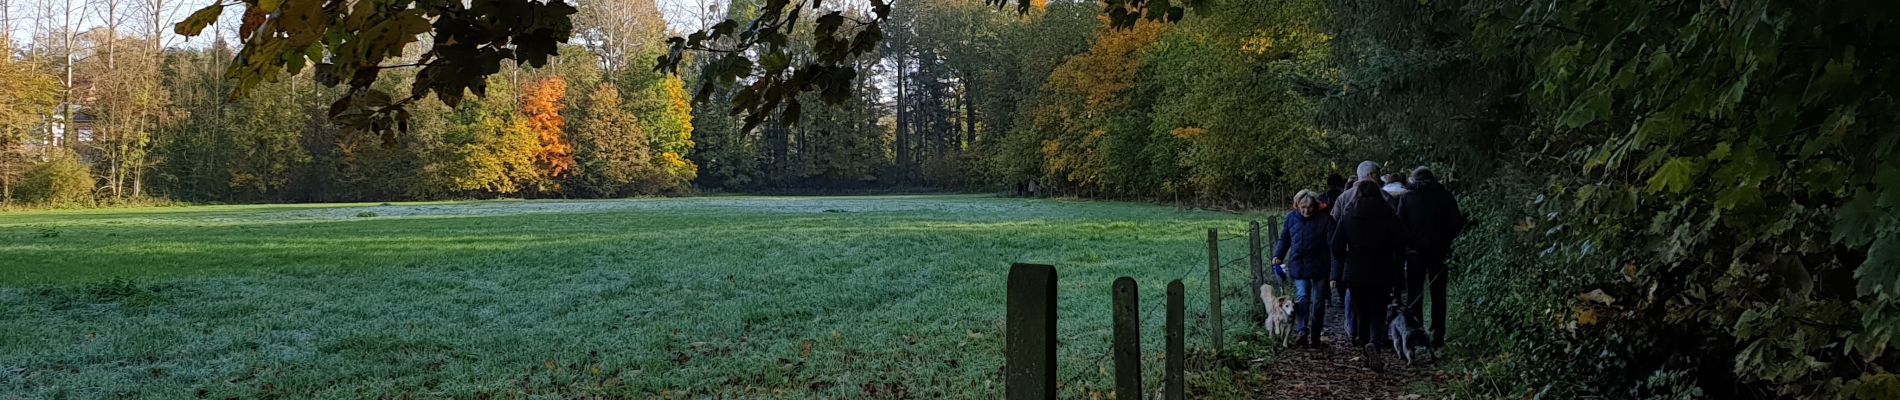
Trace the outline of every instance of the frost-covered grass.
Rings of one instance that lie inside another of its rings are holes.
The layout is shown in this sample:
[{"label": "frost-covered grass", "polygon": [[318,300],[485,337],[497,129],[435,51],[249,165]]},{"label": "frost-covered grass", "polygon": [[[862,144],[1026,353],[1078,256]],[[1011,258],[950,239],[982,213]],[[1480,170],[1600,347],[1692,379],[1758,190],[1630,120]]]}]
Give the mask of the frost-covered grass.
[{"label": "frost-covered grass", "polygon": [[[716,197],[677,199],[172,207],[0,214],[0,398],[201,398],[550,397],[863,397],[900,393],[915,397],[1000,397],[1005,273],[1011,261],[1056,263],[1060,276],[1060,359],[1066,398],[1108,389],[1108,287],[1115,276],[1134,276],[1141,282],[1149,388],[1159,385],[1163,287],[1188,270],[1189,347],[1205,347],[1205,228],[1243,228],[1247,217],[1138,204],[952,196],[881,196],[873,197]],[[1225,307],[1231,338],[1249,329],[1246,297],[1236,283]]]}]

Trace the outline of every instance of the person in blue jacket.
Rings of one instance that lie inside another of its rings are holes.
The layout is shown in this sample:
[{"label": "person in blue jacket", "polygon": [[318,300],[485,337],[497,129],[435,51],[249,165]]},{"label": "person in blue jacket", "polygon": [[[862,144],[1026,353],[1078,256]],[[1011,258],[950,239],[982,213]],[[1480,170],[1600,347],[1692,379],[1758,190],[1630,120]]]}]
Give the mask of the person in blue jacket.
[{"label": "person in blue jacket", "polygon": [[1328,244],[1333,228],[1333,217],[1319,209],[1323,206],[1317,193],[1303,189],[1294,197],[1293,208],[1286,217],[1283,229],[1274,251],[1273,264],[1284,266],[1294,285],[1296,310],[1302,310],[1293,316],[1299,345],[1322,346],[1320,339],[1324,326],[1331,274],[1332,258]]}]

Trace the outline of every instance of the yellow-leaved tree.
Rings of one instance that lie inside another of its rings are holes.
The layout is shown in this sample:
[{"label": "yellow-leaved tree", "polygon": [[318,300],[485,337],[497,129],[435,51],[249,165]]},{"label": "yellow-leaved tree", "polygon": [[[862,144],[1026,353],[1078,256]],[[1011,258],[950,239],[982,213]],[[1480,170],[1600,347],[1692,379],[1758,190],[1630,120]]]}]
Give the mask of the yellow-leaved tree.
[{"label": "yellow-leaved tree", "polygon": [[0,202],[9,201],[13,196],[14,185],[33,157],[27,150],[30,129],[41,121],[42,116],[58,104],[59,83],[53,76],[29,64],[12,61],[10,57],[0,55]]},{"label": "yellow-leaved tree", "polygon": [[684,89],[684,83],[678,77],[662,74],[646,69],[628,69],[622,79],[622,83],[626,110],[635,116],[646,134],[649,147],[653,153],[652,161],[667,181],[659,190],[667,192],[677,192],[685,190],[697,176],[698,168],[686,157],[694,149],[691,99]]}]

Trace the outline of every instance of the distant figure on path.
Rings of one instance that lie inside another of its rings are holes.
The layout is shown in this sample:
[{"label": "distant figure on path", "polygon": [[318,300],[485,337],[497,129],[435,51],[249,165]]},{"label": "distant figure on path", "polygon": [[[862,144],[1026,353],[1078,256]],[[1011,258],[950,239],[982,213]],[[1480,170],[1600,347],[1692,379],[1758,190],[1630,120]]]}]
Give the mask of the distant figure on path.
[{"label": "distant figure on path", "polygon": [[1330,242],[1332,256],[1340,261],[1332,273],[1335,286],[1344,286],[1349,292],[1350,303],[1355,315],[1352,328],[1353,345],[1364,349],[1367,365],[1377,368],[1378,349],[1372,343],[1385,329],[1382,313],[1391,302],[1390,291],[1402,277],[1402,267],[1395,262],[1405,251],[1403,229],[1393,209],[1384,202],[1377,181],[1363,179],[1347,192],[1349,196],[1343,217],[1337,220],[1333,238]]},{"label": "distant figure on path", "polygon": [[1422,305],[1427,289],[1431,290],[1430,299],[1432,304],[1430,344],[1433,348],[1443,347],[1446,331],[1446,263],[1451,253],[1453,242],[1468,222],[1457,204],[1455,196],[1441,185],[1432,170],[1421,166],[1411,173],[1411,191],[1401,199],[1398,216],[1404,225],[1406,236],[1406,273],[1408,300],[1401,303],[1407,305],[1414,320],[1423,324]]},{"label": "distant figure on path", "polygon": [[[1386,194],[1385,199],[1396,213],[1402,199],[1409,190],[1402,175],[1395,173],[1385,175],[1381,178],[1383,183],[1380,190]],[[1393,299],[1410,299],[1416,295],[1407,296],[1408,288],[1404,279],[1396,280],[1391,288]],[[1405,266],[1404,253],[1396,254],[1392,262],[1396,265]],[[1385,331],[1381,330],[1381,336],[1384,336]],[[1400,306],[1408,303],[1401,302]]]},{"label": "distant figure on path", "polygon": [[1294,284],[1295,300],[1295,330],[1299,338],[1296,345],[1324,346],[1320,340],[1325,323],[1326,309],[1333,266],[1329,243],[1334,224],[1331,216],[1320,211],[1321,204],[1318,193],[1302,189],[1294,198],[1292,211],[1286,216],[1284,227],[1274,251],[1273,264],[1284,265]]},{"label": "distant figure on path", "polygon": [[1330,211],[1335,220],[1339,220],[1356,205],[1359,197],[1357,193],[1361,182],[1371,182],[1371,188],[1365,192],[1372,193],[1377,193],[1379,198],[1385,201],[1388,208],[1396,207],[1397,199],[1381,190],[1381,177],[1378,173],[1378,163],[1369,160],[1361,162],[1357,168],[1356,180],[1338,196],[1335,207]]},{"label": "distant figure on path", "polygon": [[1388,194],[1388,199],[1396,207],[1397,201],[1401,199],[1409,190],[1405,182],[1405,178],[1398,174],[1388,174],[1383,177],[1384,184],[1380,189]]},{"label": "distant figure on path", "polygon": [[1336,173],[1331,173],[1325,179],[1326,190],[1318,195],[1321,203],[1321,209],[1329,213],[1343,192],[1348,182],[1343,177]]}]

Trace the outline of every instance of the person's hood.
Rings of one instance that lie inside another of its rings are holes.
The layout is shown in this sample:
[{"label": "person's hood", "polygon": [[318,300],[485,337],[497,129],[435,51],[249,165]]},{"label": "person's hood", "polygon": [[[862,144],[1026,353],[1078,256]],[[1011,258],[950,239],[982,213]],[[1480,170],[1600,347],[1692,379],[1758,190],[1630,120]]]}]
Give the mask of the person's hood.
[{"label": "person's hood", "polygon": [[1342,217],[1379,217],[1385,215],[1392,215],[1392,210],[1386,203],[1383,192],[1380,187],[1381,183],[1377,181],[1363,180],[1354,184],[1351,195],[1358,197],[1349,201],[1342,199],[1344,206],[1340,211]]}]

